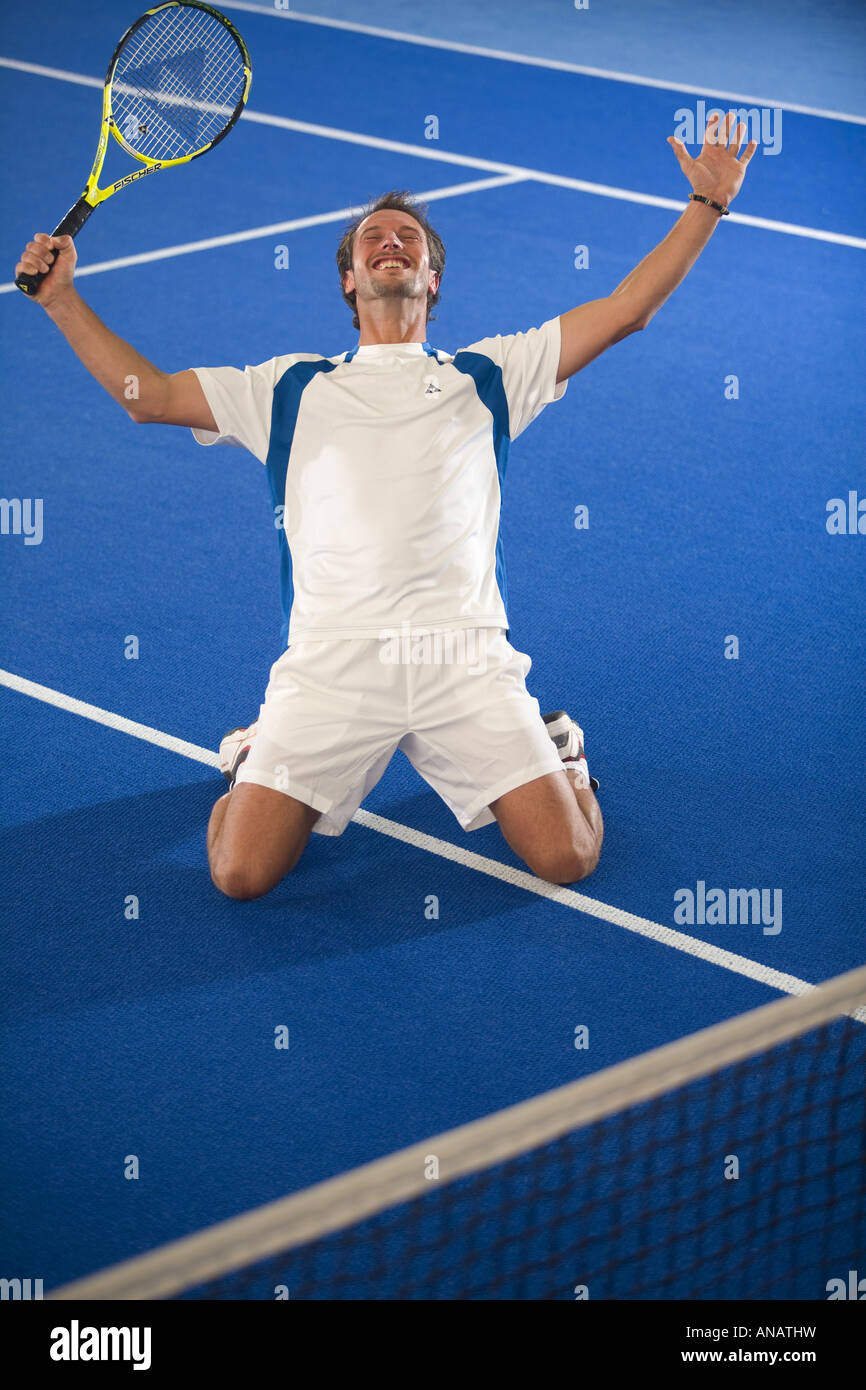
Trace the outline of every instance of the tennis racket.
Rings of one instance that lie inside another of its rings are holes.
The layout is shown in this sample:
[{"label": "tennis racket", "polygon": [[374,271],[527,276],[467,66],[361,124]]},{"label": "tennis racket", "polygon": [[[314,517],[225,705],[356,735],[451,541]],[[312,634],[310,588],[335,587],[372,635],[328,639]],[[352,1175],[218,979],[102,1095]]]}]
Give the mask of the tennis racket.
[{"label": "tennis racket", "polygon": [[[248,51],[237,29],[219,11],[197,0],[169,0],[147,11],[125,32],[112,56],[105,79],[101,130],[94,163],[82,196],[54,229],[53,236],[76,236],[96,207],[124,187],[152,173],[189,162],[215,147],[235,124],[247,100],[252,75]],[[98,186],[110,134],[142,166],[102,190]],[[35,295],[48,272],[18,275],[16,284],[26,295]]]}]

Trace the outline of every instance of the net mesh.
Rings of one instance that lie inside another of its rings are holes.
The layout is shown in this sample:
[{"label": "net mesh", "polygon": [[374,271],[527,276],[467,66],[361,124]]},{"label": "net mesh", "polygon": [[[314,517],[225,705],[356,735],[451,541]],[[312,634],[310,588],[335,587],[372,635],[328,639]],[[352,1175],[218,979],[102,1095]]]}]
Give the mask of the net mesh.
[{"label": "net mesh", "polygon": [[180,5],[158,11],[132,32],[119,53],[111,84],[113,119],[125,146],[134,154],[158,160],[180,159],[208,146],[231,122],[246,87],[244,56],[231,31],[214,13],[187,5]]},{"label": "net mesh", "polygon": [[560,1299],[827,1299],[829,1283],[866,1267],[866,977],[865,966],[798,997],[783,999],[379,1160],[60,1289],[49,1297],[269,1300]]},{"label": "net mesh", "polygon": [[334,1234],[181,1291],[177,1296],[198,1299],[672,1299],[824,1299],[829,1279],[845,1276],[866,1254],[866,1028],[849,1019],[837,1022],[458,1181],[441,1186],[432,1177],[425,1195]]}]

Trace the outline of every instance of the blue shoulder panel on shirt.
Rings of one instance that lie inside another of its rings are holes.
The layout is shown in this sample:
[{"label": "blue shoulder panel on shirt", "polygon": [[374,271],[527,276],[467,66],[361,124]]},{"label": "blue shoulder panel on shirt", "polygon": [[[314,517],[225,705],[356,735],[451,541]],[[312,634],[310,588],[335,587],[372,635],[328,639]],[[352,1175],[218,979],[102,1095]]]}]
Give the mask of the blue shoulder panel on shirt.
[{"label": "blue shoulder panel on shirt", "polygon": [[[473,378],[479,398],[492,414],[494,448],[501,495],[502,494],[510,444],[508,403],[504,388],[501,367],[490,358],[482,354],[469,351],[459,351],[452,360],[451,366]],[[508,603],[506,575],[501,530],[497,532],[496,553],[496,580],[506,613]]]},{"label": "blue shoulder panel on shirt", "polygon": [[[266,467],[276,517],[276,508],[284,508],[288,465],[303,391],[319,373],[332,371],[339,364],[323,359],[296,363],[285,372],[274,389],[269,445]],[[281,523],[279,530],[283,622],[281,638],[283,650],[287,646],[293,591],[291,567],[291,558],[284,528]]]}]

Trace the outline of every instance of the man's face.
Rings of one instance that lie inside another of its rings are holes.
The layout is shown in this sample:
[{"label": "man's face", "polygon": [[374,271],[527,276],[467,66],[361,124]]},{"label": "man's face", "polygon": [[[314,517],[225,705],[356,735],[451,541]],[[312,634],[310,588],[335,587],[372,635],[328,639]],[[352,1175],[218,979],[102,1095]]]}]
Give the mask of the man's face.
[{"label": "man's face", "polygon": [[434,293],[438,285],[438,274],[430,270],[426,237],[419,223],[407,213],[389,209],[371,215],[359,227],[354,237],[352,267],[343,278],[347,294],[356,291],[358,303],[386,298],[419,299],[426,303],[428,288]]}]

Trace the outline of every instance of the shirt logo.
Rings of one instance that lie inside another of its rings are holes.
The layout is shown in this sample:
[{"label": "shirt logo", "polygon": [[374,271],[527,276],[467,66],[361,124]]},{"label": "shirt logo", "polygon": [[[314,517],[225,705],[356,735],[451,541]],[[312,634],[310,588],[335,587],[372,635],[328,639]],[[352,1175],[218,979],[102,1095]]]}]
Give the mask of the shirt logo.
[{"label": "shirt logo", "polygon": [[424,394],[428,396],[441,393],[441,388],[439,384],[438,379],[435,375],[429,375],[424,378],[426,388]]}]

